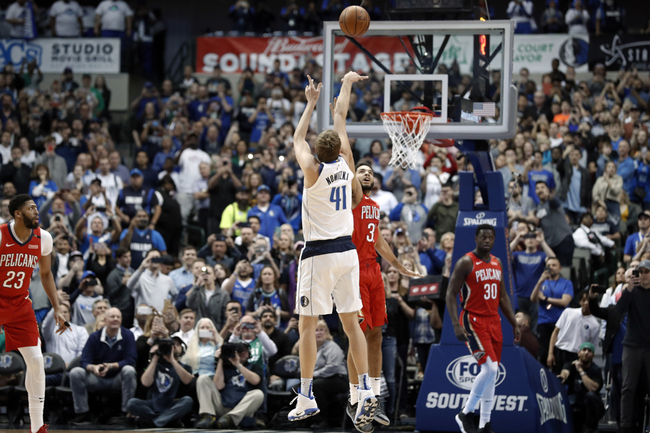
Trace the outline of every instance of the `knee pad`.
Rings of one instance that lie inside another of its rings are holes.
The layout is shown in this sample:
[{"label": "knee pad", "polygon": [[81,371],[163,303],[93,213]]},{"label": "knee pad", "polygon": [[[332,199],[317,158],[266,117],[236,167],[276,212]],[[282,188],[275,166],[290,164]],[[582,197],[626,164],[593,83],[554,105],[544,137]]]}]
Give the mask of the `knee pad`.
[{"label": "knee pad", "polygon": [[39,356],[33,356],[30,365],[27,367],[33,369],[30,373],[33,379],[39,382],[45,382],[44,362],[42,354],[37,355]]}]

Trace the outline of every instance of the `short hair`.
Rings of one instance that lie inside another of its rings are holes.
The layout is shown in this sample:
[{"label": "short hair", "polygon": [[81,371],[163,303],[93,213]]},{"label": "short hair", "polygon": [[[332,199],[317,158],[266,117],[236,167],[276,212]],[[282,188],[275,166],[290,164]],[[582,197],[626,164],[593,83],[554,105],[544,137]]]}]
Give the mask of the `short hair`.
[{"label": "short hair", "polygon": [[253,219],[257,219],[258,222],[261,223],[261,218],[260,220],[259,216],[255,215],[252,215],[248,216],[248,222],[249,222]]},{"label": "short hair", "polygon": [[235,299],[233,299],[229,300],[226,304],[226,305],[234,303],[239,305],[241,310],[242,306],[242,305],[240,301]]},{"label": "short hair", "polygon": [[535,187],[537,187],[537,185],[541,183],[542,184],[548,188],[548,185],[546,181],[542,180],[538,180],[535,184]]},{"label": "short hair", "polygon": [[260,319],[261,319],[263,315],[267,313],[272,314],[274,319],[277,319],[277,314],[274,308],[270,306],[269,306],[265,308],[264,307],[260,315]]},{"label": "short hair", "polygon": [[179,317],[183,317],[182,316],[189,313],[194,314],[195,318],[196,316],[196,312],[193,310],[189,308],[186,308],[180,311],[182,312],[179,313]]},{"label": "short hair", "polygon": [[181,256],[183,256],[186,251],[191,250],[197,251],[196,247],[195,247],[192,245],[186,245],[181,251]]},{"label": "short hair", "polygon": [[561,264],[560,260],[556,257],[548,257],[546,260],[547,265],[551,260],[556,260],[561,266]]},{"label": "short hair", "polygon": [[480,232],[480,231],[485,230],[491,231],[495,236],[496,234],[495,227],[489,224],[479,224],[476,229],[475,236],[478,236]]},{"label": "short hair", "polygon": [[531,317],[526,311],[522,310],[518,310],[517,313],[520,313],[529,324],[531,323]]},{"label": "short hair", "polygon": [[360,167],[365,166],[369,167],[374,174],[374,168],[373,170],[372,165],[365,161],[362,161],[357,164],[355,168],[355,173]]},{"label": "short hair", "polygon": [[130,249],[122,247],[120,247],[116,250],[115,255],[116,258],[120,258],[124,256],[125,254],[130,252]]},{"label": "short hair", "polygon": [[156,248],[153,248],[151,249],[150,250],[146,252],[145,257],[145,258],[148,257],[151,252],[157,252],[161,254],[162,257],[162,254],[160,250]]},{"label": "short hair", "polygon": [[338,135],[338,133],[333,130],[325,130],[318,135],[317,142],[315,147],[316,153],[320,162],[333,162],[339,155],[341,147],[341,141]]},{"label": "short hair", "polygon": [[110,301],[106,298],[101,298],[103,299],[99,299],[93,302],[92,307],[92,311],[95,311],[96,307],[97,304],[101,302],[107,303],[106,304],[109,309],[111,306]]},{"label": "short hair", "polygon": [[33,198],[28,194],[18,194],[12,198],[9,203],[9,212],[15,219],[15,212],[20,209],[23,205],[29,201],[33,201]]}]

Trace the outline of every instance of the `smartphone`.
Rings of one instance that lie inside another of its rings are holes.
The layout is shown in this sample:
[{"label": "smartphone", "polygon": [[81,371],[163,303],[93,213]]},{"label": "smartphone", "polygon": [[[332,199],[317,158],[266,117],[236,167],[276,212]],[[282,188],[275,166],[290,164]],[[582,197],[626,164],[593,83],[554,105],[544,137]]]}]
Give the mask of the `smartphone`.
[{"label": "smartphone", "polygon": [[550,266],[545,266],[545,272],[549,272],[550,274]]},{"label": "smartphone", "polygon": [[151,263],[157,263],[159,264],[163,262],[163,261],[162,257],[155,257],[151,259]]},{"label": "smartphone", "polygon": [[271,305],[271,299],[267,297],[263,299],[262,305]]},{"label": "smartphone", "polygon": [[137,309],[137,315],[148,315],[152,314],[153,311],[151,307],[147,306],[138,306]]},{"label": "smartphone", "polygon": [[638,269],[634,269],[632,273],[634,277],[638,278],[639,277],[639,273]]},{"label": "smartphone", "polygon": [[603,294],[606,292],[607,288],[607,287],[600,285],[593,287],[593,291],[596,293]]},{"label": "smartphone", "polygon": [[199,338],[211,338],[213,337],[213,333],[209,330],[201,329],[203,330],[199,330],[198,333]]},{"label": "smartphone", "polygon": [[413,251],[413,247],[411,246],[405,246],[404,249],[404,253],[407,254],[412,253]]},{"label": "smartphone", "polygon": [[96,211],[101,213],[105,213],[106,211],[106,207],[96,207]]}]

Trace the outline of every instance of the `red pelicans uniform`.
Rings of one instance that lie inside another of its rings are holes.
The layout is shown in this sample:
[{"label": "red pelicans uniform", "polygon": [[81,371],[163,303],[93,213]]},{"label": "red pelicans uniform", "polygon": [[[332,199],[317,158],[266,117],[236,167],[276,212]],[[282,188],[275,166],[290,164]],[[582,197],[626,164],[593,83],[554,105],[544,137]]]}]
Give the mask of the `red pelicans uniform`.
[{"label": "red pelicans uniform", "polygon": [[494,362],[500,362],[502,345],[503,340],[500,317],[498,312],[502,277],[502,269],[496,257],[490,254],[490,261],[486,262],[472,252],[465,254],[472,260],[473,268],[466,278],[460,296],[462,309],[459,321],[469,335],[469,340],[466,344],[479,365],[486,362],[488,355]]},{"label": "red pelicans uniform", "polygon": [[21,347],[37,346],[39,337],[38,328],[29,294],[32,273],[38,268],[38,264],[42,255],[49,255],[52,251],[52,239],[49,232],[43,231],[39,228],[33,229],[32,234],[26,242],[22,243],[17,240],[12,223],[0,225],[0,325],[4,326],[6,337],[6,351],[16,350]]},{"label": "red pelicans uniform", "polygon": [[354,229],[352,240],[356,247],[359,259],[360,277],[360,293],[363,305],[362,311],[364,318],[360,325],[364,332],[367,326],[373,328],[387,323],[386,302],[385,290],[380,266],[377,261],[377,254],[375,247],[377,236],[381,236],[379,229],[380,209],[377,203],[364,194],[360,203],[353,209]]}]

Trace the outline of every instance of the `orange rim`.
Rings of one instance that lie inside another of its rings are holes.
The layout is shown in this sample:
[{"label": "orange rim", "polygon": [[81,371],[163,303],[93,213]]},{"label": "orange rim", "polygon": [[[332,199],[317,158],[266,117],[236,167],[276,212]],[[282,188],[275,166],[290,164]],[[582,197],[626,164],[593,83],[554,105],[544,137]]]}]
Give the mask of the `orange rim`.
[{"label": "orange rim", "polygon": [[423,117],[427,117],[429,122],[433,119],[434,115],[433,113],[423,112],[399,111],[394,112],[382,112],[381,115],[382,120],[385,120],[397,122],[401,122],[407,127],[409,134],[411,131],[417,134],[420,132],[419,124],[417,121]]}]

